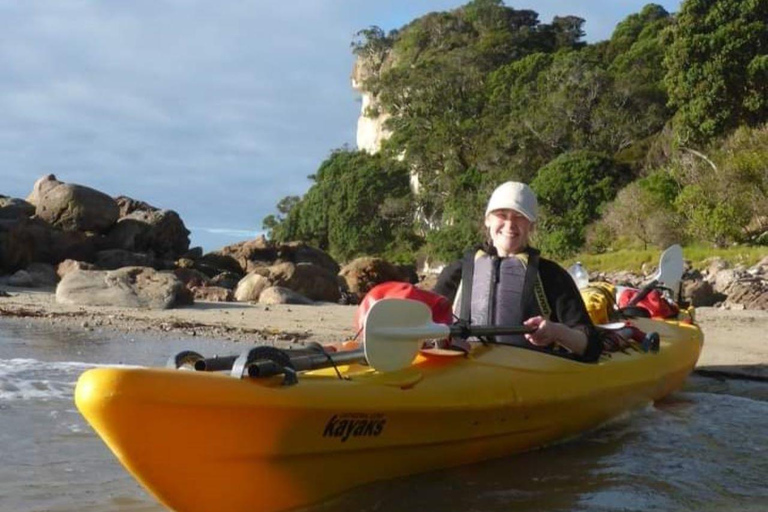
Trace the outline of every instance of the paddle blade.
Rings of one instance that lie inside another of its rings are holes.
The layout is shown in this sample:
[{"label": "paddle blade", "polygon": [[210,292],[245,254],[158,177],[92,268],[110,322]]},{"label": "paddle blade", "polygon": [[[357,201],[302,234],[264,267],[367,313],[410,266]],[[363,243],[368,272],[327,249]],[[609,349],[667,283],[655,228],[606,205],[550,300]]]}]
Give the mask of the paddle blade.
[{"label": "paddle blade", "polygon": [[432,321],[432,313],[429,307],[422,302],[406,299],[383,299],[376,302],[370,309],[365,320],[363,335],[365,356],[370,366],[379,371],[395,371],[408,367],[419,352],[423,340],[449,337],[450,331],[449,325],[437,324]]},{"label": "paddle blade", "polygon": [[683,276],[684,268],[684,263],[682,249],[680,245],[675,244],[666,249],[662,254],[660,259],[659,268],[655,279],[668,288],[672,290],[677,290],[678,285]]}]

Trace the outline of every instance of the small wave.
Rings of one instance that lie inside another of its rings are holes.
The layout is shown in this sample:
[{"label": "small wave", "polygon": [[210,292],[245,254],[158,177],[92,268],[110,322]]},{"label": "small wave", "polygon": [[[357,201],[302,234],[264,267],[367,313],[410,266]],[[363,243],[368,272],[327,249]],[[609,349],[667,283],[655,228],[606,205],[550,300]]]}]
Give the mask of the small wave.
[{"label": "small wave", "polygon": [[18,358],[14,359],[0,359],[0,402],[32,400],[71,399],[77,379],[82,372],[90,368],[124,366],[111,364],[95,364],[79,362],[48,362],[31,359]]}]

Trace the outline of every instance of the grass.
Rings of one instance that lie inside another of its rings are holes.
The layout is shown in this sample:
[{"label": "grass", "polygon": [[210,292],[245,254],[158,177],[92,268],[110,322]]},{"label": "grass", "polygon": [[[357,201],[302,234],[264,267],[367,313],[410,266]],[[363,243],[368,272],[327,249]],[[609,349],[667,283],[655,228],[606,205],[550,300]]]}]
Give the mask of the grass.
[{"label": "grass", "polygon": [[[658,263],[662,250],[654,248],[644,250],[624,249],[602,254],[593,254],[581,253],[560,263],[566,268],[575,262],[580,261],[584,267],[590,271],[610,272],[623,270],[640,273],[643,265],[647,264],[655,267]],[[753,265],[768,255],[768,247],[762,246],[736,246],[725,248],[715,248],[697,245],[683,247],[683,254],[686,261],[690,261],[693,268],[702,269],[707,267],[709,259],[718,257],[734,265],[740,264],[748,267]]]}]

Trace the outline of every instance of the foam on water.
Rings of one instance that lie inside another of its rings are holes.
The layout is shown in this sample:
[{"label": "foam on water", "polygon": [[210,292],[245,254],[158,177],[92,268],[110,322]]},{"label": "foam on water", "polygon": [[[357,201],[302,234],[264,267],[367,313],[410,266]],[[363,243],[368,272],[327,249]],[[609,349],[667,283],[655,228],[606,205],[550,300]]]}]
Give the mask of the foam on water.
[{"label": "foam on water", "polygon": [[31,400],[40,400],[71,399],[77,379],[82,372],[91,368],[117,366],[109,364],[94,364],[79,362],[48,362],[25,358],[16,358],[12,359],[0,359],[0,402],[5,402]]}]

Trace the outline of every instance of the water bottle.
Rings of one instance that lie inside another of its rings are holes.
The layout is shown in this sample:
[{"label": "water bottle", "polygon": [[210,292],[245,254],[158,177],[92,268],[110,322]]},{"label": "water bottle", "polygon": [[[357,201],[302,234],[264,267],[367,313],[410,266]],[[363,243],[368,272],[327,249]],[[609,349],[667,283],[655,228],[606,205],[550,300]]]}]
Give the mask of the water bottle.
[{"label": "water bottle", "polygon": [[589,278],[588,273],[581,264],[580,262],[577,262],[569,268],[568,271],[571,276],[579,289],[582,289],[588,286],[589,282]]}]

